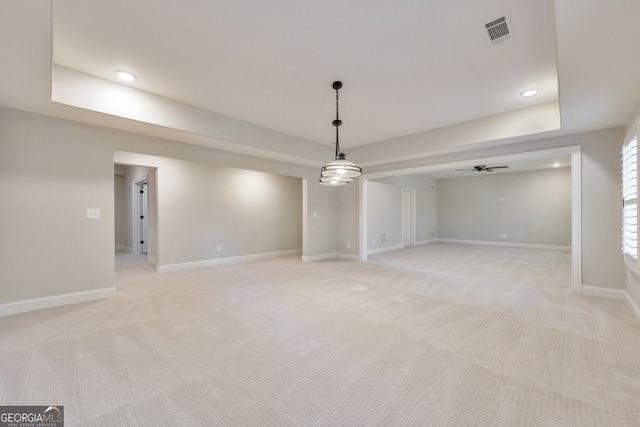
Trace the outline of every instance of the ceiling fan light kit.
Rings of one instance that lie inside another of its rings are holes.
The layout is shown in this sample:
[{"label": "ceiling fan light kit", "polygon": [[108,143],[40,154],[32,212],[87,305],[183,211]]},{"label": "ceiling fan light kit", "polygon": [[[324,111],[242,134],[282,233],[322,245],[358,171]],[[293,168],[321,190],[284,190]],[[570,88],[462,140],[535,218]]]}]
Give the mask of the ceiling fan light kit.
[{"label": "ceiling fan light kit", "polygon": [[331,162],[321,168],[321,172],[319,182],[322,185],[347,185],[362,174],[362,168],[345,159],[345,154],[340,151],[339,142],[339,126],[343,123],[339,118],[339,99],[338,92],[342,85],[341,81],[335,81],[332,86],[336,93],[336,118],[332,123],[336,128],[335,159]]}]

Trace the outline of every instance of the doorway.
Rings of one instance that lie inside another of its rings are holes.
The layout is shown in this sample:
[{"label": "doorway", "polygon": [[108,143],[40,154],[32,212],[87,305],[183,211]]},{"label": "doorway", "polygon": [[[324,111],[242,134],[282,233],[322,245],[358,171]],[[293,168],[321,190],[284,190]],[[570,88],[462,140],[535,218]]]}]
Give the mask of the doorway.
[{"label": "doorway", "polygon": [[148,238],[149,240],[148,232],[149,222],[148,215],[149,209],[148,186],[148,177],[146,177],[134,183],[135,189],[134,193],[137,200],[135,204],[136,208],[136,211],[133,216],[135,222],[138,222],[138,231],[137,235],[140,239],[136,241],[137,245],[133,246],[139,248],[136,252],[144,255],[148,255]]},{"label": "doorway", "polygon": [[416,189],[404,188],[402,190],[402,245],[403,247],[415,245],[415,207]]},{"label": "doorway", "polygon": [[129,162],[114,162],[116,174],[115,189],[115,214],[116,255],[130,255],[157,265],[157,167],[137,165]]}]

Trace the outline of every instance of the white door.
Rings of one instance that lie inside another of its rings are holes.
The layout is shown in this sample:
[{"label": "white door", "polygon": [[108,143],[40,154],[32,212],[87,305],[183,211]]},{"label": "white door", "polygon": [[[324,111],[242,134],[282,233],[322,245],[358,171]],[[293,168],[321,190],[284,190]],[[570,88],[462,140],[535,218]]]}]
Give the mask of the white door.
[{"label": "white door", "polygon": [[402,247],[411,245],[412,237],[411,239],[412,229],[412,192],[407,190],[403,190],[402,195]]},{"label": "white door", "polygon": [[139,187],[139,205],[140,233],[140,248],[141,254],[147,254],[148,240],[148,183],[143,183]]}]

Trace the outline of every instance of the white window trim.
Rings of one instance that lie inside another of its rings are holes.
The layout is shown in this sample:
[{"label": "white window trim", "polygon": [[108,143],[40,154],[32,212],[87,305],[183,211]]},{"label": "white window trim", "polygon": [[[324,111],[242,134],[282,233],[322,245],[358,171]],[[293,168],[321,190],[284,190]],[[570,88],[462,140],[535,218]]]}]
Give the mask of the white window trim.
[{"label": "white window trim", "polygon": [[[639,158],[638,145],[639,125],[640,121],[637,121],[630,129],[625,138],[622,153],[622,199],[623,204],[622,209],[622,248],[625,264],[634,272],[640,274],[640,262],[638,258],[638,185],[640,182],[640,170],[638,162]],[[630,156],[629,150],[632,146],[635,152]],[[632,162],[631,166],[628,162]]]}]

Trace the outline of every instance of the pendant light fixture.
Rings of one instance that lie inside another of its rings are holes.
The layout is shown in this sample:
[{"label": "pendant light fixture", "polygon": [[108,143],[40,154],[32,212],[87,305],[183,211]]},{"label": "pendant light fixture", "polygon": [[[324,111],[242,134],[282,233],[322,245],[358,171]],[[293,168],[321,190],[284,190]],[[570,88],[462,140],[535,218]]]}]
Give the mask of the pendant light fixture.
[{"label": "pendant light fixture", "polygon": [[362,174],[362,168],[345,159],[345,154],[340,151],[339,140],[339,126],[343,123],[339,118],[339,97],[338,92],[342,85],[341,81],[335,81],[332,86],[336,93],[336,118],[332,123],[336,128],[336,137],[335,160],[322,167],[319,183],[323,185],[346,185]]}]

